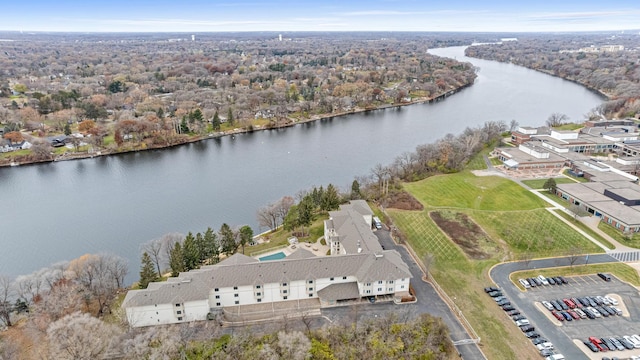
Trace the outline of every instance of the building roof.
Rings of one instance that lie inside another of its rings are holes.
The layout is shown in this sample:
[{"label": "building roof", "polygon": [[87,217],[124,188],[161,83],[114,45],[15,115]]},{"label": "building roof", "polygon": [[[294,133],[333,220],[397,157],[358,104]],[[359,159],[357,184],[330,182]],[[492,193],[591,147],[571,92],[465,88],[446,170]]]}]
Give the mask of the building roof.
[{"label": "building roof", "polygon": [[286,258],[290,260],[297,259],[305,259],[309,258],[316,257],[316,255],[309,251],[301,247],[297,248],[292,254],[286,257]]},{"label": "building roof", "polygon": [[363,216],[374,215],[367,203],[363,200],[355,200],[348,204],[340,205],[340,210],[329,212],[330,219],[325,222],[325,226],[329,229],[334,229],[339,238],[341,244],[347,254],[351,254],[358,253],[360,248],[362,252],[373,252],[382,250],[378,239],[371,230],[371,224],[366,222]]},{"label": "building roof", "polygon": [[216,265],[206,266],[198,270],[182,273],[176,278],[171,278],[166,282],[162,282],[144,290],[130,290],[124,300],[123,307],[129,307],[202,300],[208,300],[209,290],[216,288],[262,284],[288,282],[292,281],[335,277],[354,276],[361,282],[384,280],[386,281],[412,277],[408,267],[401,258],[399,253],[394,250],[387,250],[374,253],[367,253],[316,257],[299,259],[292,259],[288,258],[263,262],[238,262],[228,263],[234,256]]},{"label": "building roof", "polygon": [[570,194],[574,197],[579,199],[585,202],[591,203],[595,201],[607,201],[611,199],[603,194],[604,193],[585,185],[591,183],[573,183],[571,184],[557,184],[556,188],[562,192]]},{"label": "building roof", "polygon": [[318,296],[323,300],[328,301],[332,301],[348,299],[352,299],[359,298],[360,296],[357,282],[350,282],[344,283],[332,284],[318,291]]},{"label": "building roof", "polygon": [[636,226],[640,225],[640,211],[637,210],[637,208],[624,205],[617,201],[610,199],[606,201],[589,202],[592,206],[597,208],[601,212],[626,224],[630,226]]}]

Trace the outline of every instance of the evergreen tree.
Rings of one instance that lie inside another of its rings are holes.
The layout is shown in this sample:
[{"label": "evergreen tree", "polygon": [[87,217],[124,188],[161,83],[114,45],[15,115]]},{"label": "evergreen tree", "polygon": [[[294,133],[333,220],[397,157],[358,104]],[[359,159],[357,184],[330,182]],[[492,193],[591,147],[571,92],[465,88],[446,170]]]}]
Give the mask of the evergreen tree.
[{"label": "evergreen tree", "polygon": [[71,135],[72,131],[69,123],[67,121],[67,123],[64,128],[64,134],[67,136]]},{"label": "evergreen tree", "polygon": [[556,186],[557,186],[556,182],[554,178],[549,178],[548,181],[547,179],[543,185],[543,187],[546,189],[551,193],[555,193],[556,191]]},{"label": "evergreen tree", "polygon": [[206,255],[212,265],[219,262],[220,250],[220,245],[218,241],[217,237],[213,230],[209,227],[204,235],[204,240],[206,248]]},{"label": "evergreen tree", "polygon": [[252,243],[253,239],[253,231],[251,227],[247,225],[244,226],[239,229],[240,246],[242,247],[242,253],[245,254],[244,250],[246,245]]},{"label": "evergreen tree", "polygon": [[180,124],[180,133],[188,133],[189,131],[189,127],[187,123],[187,119],[186,116],[184,116]]},{"label": "evergreen tree", "polygon": [[203,115],[202,111],[198,108],[199,109],[194,110],[190,115],[191,118],[196,121],[201,122],[203,121]]},{"label": "evergreen tree", "polygon": [[234,124],[234,121],[232,109],[230,106],[228,110],[228,116],[227,114],[228,119],[227,120],[230,126]]},{"label": "evergreen tree", "polygon": [[198,232],[196,235],[195,240],[195,244],[198,251],[199,261],[199,263],[202,263],[206,258],[207,260],[208,256],[206,244],[204,238],[202,234]]},{"label": "evergreen tree", "polygon": [[151,258],[146,251],[144,252],[141,259],[141,266],[140,273],[139,288],[143,289],[147,288],[149,283],[152,282],[157,281],[159,278],[158,274],[156,273],[155,266]]},{"label": "evergreen tree", "polygon": [[302,231],[303,237],[305,234],[305,227],[309,227],[313,221],[313,212],[315,208],[312,198],[307,194],[302,200],[298,206],[298,225],[302,227]]},{"label": "evergreen tree", "polygon": [[235,238],[235,234],[228,224],[223,223],[219,232],[220,236],[221,250],[225,255],[229,256],[235,253],[237,246]]},{"label": "evergreen tree", "polygon": [[219,116],[217,111],[216,111],[213,118],[212,123],[212,127],[214,131],[219,131],[220,129],[221,124]]},{"label": "evergreen tree", "polygon": [[178,276],[180,272],[185,271],[185,265],[183,255],[182,247],[180,242],[176,242],[173,248],[170,252],[169,260],[169,264],[171,268],[173,277]]},{"label": "evergreen tree", "polygon": [[196,268],[200,266],[199,259],[199,255],[197,246],[195,242],[195,238],[191,232],[189,232],[186,237],[184,241],[182,250],[185,269],[188,271]]},{"label": "evergreen tree", "polygon": [[298,225],[299,227],[298,214],[298,205],[292,205],[289,209],[283,221],[283,226],[285,230],[289,231],[293,231]]},{"label": "evergreen tree", "polygon": [[329,211],[337,209],[341,201],[340,196],[336,188],[331,184],[329,184],[326,190],[323,195],[320,208],[324,211]]},{"label": "evergreen tree", "polygon": [[357,199],[361,199],[360,185],[358,181],[356,180],[355,179],[352,183],[351,190],[351,199],[353,200]]}]

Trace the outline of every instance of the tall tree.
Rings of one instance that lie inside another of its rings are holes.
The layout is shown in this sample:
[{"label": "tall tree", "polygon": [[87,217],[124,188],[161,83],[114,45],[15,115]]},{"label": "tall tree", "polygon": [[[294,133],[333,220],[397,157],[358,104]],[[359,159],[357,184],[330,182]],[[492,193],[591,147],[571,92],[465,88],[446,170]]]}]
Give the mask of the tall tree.
[{"label": "tall tree", "polygon": [[139,288],[144,289],[148,288],[148,283],[153,282],[158,280],[158,273],[156,273],[154,264],[151,258],[147,252],[144,252],[141,259],[141,268],[140,273]]},{"label": "tall tree", "polygon": [[232,108],[230,107],[229,106],[227,117],[227,121],[231,127],[234,123],[234,120]]},{"label": "tall tree", "polygon": [[222,252],[227,256],[234,254],[237,248],[237,246],[234,232],[228,224],[223,223],[219,231],[221,247]]},{"label": "tall tree", "polygon": [[240,246],[242,247],[242,252],[244,255],[245,251],[245,247],[247,244],[251,244],[253,241],[253,231],[251,227],[247,225],[243,226],[239,229]]},{"label": "tall tree", "polygon": [[313,221],[313,217],[315,207],[312,198],[307,194],[298,205],[298,224],[302,227],[302,231],[303,237],[305,234],[305,227],[309,227]]},{"label": "tall tree", "polygon": [[556,191],[556,186],[557,186],[556,182],[554,178],[549,178],[548,181],[547,179],[543,185],[543,187],[546,189],[551,193],[555,193]]},{"label": "tall tree", "polygon": [[221,126],[221,124],[219,116],[218,111],[216,111],[213,117],[212,122],[212,127],[214,131],[219,131]]},{"label": "tall tree", "polygon": [[359,199],[362,197],[360,189],[360,185],[358,181],[354,179],[353,183],[352,181],[351,192],[351,198],[352,200]]},{"label": "tall tree", "polygon": [[200,266],[200,260],[199,262],[200,257],[197,245],[194,238],[193,233],[189,232],[184,240],[182,252],[183,252],[183,258],[185,266],[185,270],[189,271],[196,268]]},{"label": "tall tree", "polygon": [[326,211],[336,210],[338,207],[341,201],[340,195],[339,195],[337,190],[333,184],[329,184],[326,189],[322,195],[321,205],[320,206],[321,210]]},{"label": "tall tree", "polygon": [[176,242],[170,252],[169,260],[169,264],[172,272],[172,276],[175,277],[179,275],[179,273],[185,271],[185,263],[184,263],[182,247],[180,242]]},{"label": "tall tree", "polygon": [[10,302],[13,295],[13,283],[9,277],[5,276],[0,276],[0,322],[8,327],[12,326],[11,315],[12,310],[12,306]]},{"label": "tall tree", "polygon": [[218,241],[217,236],[210,226],[208,227],[204,234],[204,240],[206,248],[206,257],[212,265],[219,262],[220,250],[220,245]]}]

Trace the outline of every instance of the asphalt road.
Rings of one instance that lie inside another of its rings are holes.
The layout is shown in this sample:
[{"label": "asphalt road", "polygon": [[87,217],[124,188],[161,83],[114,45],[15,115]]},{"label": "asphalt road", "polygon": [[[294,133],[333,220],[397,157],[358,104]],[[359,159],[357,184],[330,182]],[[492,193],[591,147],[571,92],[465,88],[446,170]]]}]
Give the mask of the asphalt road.
[{"label": "asphalt road", "polygon": [[[536,260],[532,260],[528,262],[510,262],[497,265],[491,269],[490,276],[517,309],[519,309],[530,321],[540,335],[553,343],[559,353],[561,353],[568,359],[586,359],[585,355],[572,341],[569,337],[549,320],[545,315],[536,308],[534,302],[527,292],[520,291],[509,279],[509,275],[514,271],[536,269],[551,268],[570,265],[570,257],[556,258]],[[588,264],[617,262],[617,260],[606,254],[598,254],[588,256]],[[586,257],[582,257],[573,263],[576,265],[585,264]],[[530,342],[523,336],[523,341]]]},{"label": "asphalt road", "polygon": [[[423,272],[410,255],[404,246],[396,245],[390,236],[389,231],[383,230],[378,230],[375,233],[384,249],[389,250],[395,250],[399,252],[403,260],[409,267],[413,277],[411,282],[415,291],[418,300],[415,304],[401,305],[396,305],[396,307],[406,307],[414,314],[428,313],[434,316],[441,317],[449,328],[452,341],[457,341],[470,339],[471,337],[451,310],[438,294],[431,284],[422,280]],[[486,359],[476,343],[472,343],[455,346],[463,359]]]}]

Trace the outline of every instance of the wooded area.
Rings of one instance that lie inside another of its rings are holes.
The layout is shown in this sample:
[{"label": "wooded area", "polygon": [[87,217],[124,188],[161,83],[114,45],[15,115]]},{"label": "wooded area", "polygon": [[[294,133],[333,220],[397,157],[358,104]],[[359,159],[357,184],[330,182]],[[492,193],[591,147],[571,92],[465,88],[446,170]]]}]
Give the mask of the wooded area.
[{"label": "wooded area", "polygon": [[[109,153],[169,146],[235,129],[251,130],[284,126],[303,121],[380,107],[400,105],[433,98],[473,83],[476,73],[473,65],[426,54],[427,48],[441,44],[461,44],[464,38],[436,41],[434,35],[399,34],[383,39],[383,34],[335,34],[301,33],[290,39],[278,40],[277,35],[251,34],[206,34],[192,41],[183,34],[91,34],[4,34],[10,38],[0,43],[0,126],[5,134],[0,147],[24,140],[37,145],[33,150],[11,154],[13,162],[49,161],[65,153]],[[69,150],[54,149],[50,146],[68,144]],[[52,137],[64,138],[64,143],[54,143]]]},{"label": "wooded area", "polygon": [[[640,37],[636,34],[588,33],[590,34],[522,34],[517,41],[509,41],[498,44],[488,44],[468,47],[466,51],[467,56],[516,64],[574,81],[603,94],[609,98],[592,114],[586,114],[586,118],[601,115],[612,118],[638,117],[640,112]],[[583,119],[570,119],[578,123]]]}]

